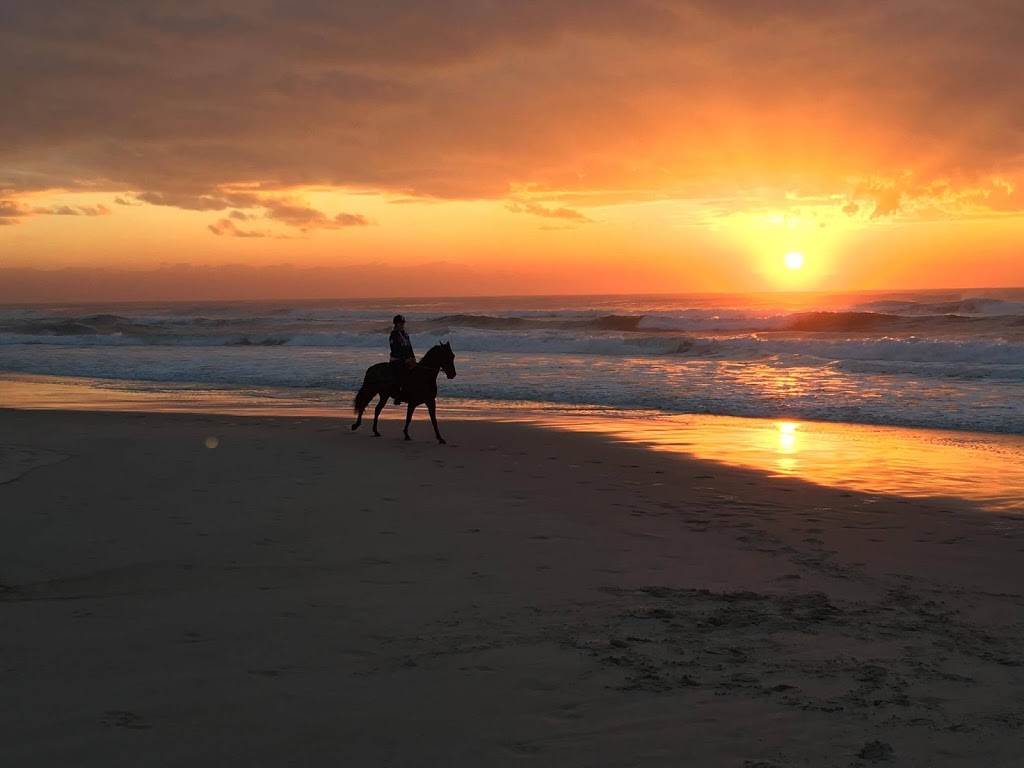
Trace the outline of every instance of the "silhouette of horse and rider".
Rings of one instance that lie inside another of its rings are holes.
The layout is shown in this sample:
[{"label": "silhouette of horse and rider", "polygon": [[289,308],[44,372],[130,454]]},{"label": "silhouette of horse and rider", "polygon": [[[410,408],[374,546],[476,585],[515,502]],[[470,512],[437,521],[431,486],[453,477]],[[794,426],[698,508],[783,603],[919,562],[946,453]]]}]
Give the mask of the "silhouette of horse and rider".
[{"label": "silhouette of horse and rider", "polygon": [[378,418],[389,398],[395,398],[395,404],[404,401],[407,407],[406,418],[403,433],[406,440],[410,440],[408,429],[415,409],[422,404],[426,405],[435,434],[440,444],[446,444],[438,428],[436,417],[437,375],[443,371],[450,380],[457,375],[455,364],[455,356],[448,342],[436,344],[416,363],[408,336],[404,331],[404,317],[398,314],[395,318],[395,329],[391,335],[391,360],[373,365],[366,371],[362,385],[354,399],[353,408],[357,418],[351,428],[354,432],[361,425],[363,412],[375,396],[380,398],[374,410],[373,435],[379,437]]}]

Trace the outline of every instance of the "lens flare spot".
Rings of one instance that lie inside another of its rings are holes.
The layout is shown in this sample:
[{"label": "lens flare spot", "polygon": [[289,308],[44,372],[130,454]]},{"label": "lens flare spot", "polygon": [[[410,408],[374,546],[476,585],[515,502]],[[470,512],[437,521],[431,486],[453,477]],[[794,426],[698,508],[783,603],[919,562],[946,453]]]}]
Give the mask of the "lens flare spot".
[{"label": "lens flare spot", "polygon": [[204,445],[209,449],[216,449],[219,445],[219,439],[214,436],[207,436],[204,441]]}]

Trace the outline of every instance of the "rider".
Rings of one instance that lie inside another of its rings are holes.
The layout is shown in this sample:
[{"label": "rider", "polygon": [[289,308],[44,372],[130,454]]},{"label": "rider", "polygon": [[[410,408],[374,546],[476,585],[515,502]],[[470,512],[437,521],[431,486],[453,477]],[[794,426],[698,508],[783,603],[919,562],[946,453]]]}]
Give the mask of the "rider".
[{"label": "rider", "polygon": [[416,360],[410,338],[405,329],[405,319],[403,315],[399,314],[393,318],[394,327],[390,334],[389,340],[390,348],[390,363],[393,379],[398,385],[394,400],[394,405],[400,405],[404,396],[404,385],[408,370],[416,364]]}]

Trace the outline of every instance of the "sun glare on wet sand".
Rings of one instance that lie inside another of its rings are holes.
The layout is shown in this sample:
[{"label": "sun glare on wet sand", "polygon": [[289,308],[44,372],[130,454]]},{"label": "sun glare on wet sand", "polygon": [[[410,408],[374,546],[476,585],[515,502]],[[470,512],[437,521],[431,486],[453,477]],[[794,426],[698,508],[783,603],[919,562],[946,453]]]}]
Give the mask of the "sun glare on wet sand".
[{"label": "sun glare on wet sand", "polygon": [[578,414],[570,418],[544,417],[544,421],[552,426],[577,431],[613,434],[616,439],[670,452],[677,452],[730,465],[752,468],[776,476],[796,477],[824,487],[846,488],[857,492],[901,495],[910,498],[945,497],[966,499],[989,510],[1010,510],[1018,505],[1024,485],[1024,470],[1019,465],[1020,438],[1016,436],[913,430],[898,427],[747,419],[723,416],[682,415],[658,418],[634,418],[590,419]]}]

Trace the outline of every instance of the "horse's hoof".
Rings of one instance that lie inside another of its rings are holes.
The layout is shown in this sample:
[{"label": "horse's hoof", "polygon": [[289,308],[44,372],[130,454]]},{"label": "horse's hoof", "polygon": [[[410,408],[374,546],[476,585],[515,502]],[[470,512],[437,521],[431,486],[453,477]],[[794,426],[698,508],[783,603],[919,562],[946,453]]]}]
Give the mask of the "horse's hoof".
[{"label": "horse's hoof", "polygon": [[360,425],[358,424],[354,424],[352,425],[351,426],[351,430],[353,431],[357,430]]},{"label": "horse's hoof", "polygon": [[446,440],[442,439],[444,438],[439,438],[439,444],[445,445],[446,443],[447,445]]},{"label": "horse's hoof", "polygon": [[404,440],[407,441],[411,441],[411,438],[407,435],[405,435]]},{"label": "horse's hoof", "polygon": [[381,433],[377,432],[374,432],[374,436],[377,437],[381,437]]}]

